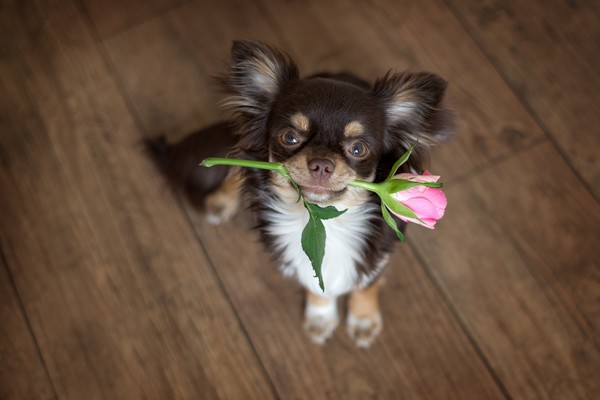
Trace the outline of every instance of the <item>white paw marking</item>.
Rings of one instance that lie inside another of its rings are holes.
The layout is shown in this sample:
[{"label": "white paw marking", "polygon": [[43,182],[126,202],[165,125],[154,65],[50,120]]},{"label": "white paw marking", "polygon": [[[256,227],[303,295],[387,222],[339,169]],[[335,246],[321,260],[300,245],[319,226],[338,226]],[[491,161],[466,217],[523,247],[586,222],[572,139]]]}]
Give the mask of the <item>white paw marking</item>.
[{"label": "white paw marking", "polygon": [[237,212],[239,205],[237,198],[230,195],[217,192],[207,197],[205,203],[206,221],[211,224],[217,225],[230,220]]},{"label": "white paw marking", "polygon": [[223,216],[210,213],[205,216],[208,223],[212,225],[218,225],[224,222],[226,222],[226,220]]},{"label": "white paw marking", "polygon": [[339,319],[335,300],[332,300],[329,304],[322,306],[317,306],[309,304],[306,307],[305,314],[304,329],[313,343],[320,345],[323,345],[333,334],[339,322]]},{"label": "white paw marking", "polygon": [[357,317],[351,314],[348,315],[346,322],[347,333],[359,348],[368,348],[374,341],[381,332],[383,327],[383,322],[381,314],[377,313],[378,314],[362,317]]}]

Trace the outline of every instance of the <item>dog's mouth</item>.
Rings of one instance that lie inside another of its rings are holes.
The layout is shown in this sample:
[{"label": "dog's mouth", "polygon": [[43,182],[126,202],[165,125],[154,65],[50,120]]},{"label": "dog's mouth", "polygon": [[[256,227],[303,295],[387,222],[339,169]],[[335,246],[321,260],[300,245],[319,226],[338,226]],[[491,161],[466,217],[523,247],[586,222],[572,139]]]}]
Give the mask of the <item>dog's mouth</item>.
[{"label": "dog's mouth", "polygon": [[[341,161],[332,161],[328,158],[318,159],[314,159],[322,164],[312,168],[306,158],[298,156],[283,164],[288,170],[291,177],[298,185],[302,195],[307,202],[327,205],[341,199],[349,190],[348,185],[356,176],[345,163]],[[291,182],[289,186],[293,186]]]},{"label": "dog's mouth", "polygon": [[300,189],[303,196],[307,201],[317,203],[322,203],[330,201],[338,198],[346,192],[347,188],[345,187],[339,190],[334,190],[334,189],[321,186],[305,186],[301,185]]}]

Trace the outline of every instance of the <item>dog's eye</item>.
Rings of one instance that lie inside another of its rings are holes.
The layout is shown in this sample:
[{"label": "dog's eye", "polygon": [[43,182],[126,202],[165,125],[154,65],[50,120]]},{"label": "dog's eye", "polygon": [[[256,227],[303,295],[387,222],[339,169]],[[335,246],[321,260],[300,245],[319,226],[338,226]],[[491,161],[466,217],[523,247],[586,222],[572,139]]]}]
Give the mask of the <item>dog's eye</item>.
[{"label": "dog's eye", "polygon": [[355,158],[363,158],[367,156],[369,152],[369,149],[365,142],[358,140],[353,142],[349,145],[349,146],[347,150],[350,155]]},{"label": "dog's eye", "polygon": [[285,130],[280,134],[280,139],[281,143],[285,146],[291,147],[300,144],[301,140],[298,134],[292,130]]}]

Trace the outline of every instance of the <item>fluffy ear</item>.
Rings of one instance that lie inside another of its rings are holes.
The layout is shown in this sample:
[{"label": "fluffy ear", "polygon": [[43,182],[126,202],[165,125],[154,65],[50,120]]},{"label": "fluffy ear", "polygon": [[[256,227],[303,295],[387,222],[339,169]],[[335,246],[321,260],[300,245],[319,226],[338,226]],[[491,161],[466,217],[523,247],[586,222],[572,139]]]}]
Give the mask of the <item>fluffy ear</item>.
[{"label": "fluffy ear", "polygon": [[222,104],[233,111],[239,139],[235,152],[237,157],[261,160],[267,161],[268,153],[266,144],[267,122],[272,105],[283,85],[297,79],[299,74],[296,66],[288,55],[263,43],[250,41],[235,41],[232,46],[230,71],[221,79],[231,96]]},{"label": "fluffy ear", "polygon": [[389,148],[402,144],[406,148],[411,145],[417,148],[425,148],[450,135],[453,129],[452,112],[442,106],[443,97],[447,86],[447,82],[435,74],[427,73],[412,73],[407,72],[399,74],[389,74],[375,82],[372,93],[382,102],[387,119],[386,144]]},{"label": "fluffy ear", "polygon": [[296,66],[288,55],[261,42],[247,41],[235,41],[232,46],[230,71],[225,80],[229,89],[233,95],[226,101],[226,105],[232,107],[236,112],[251,116],[255,116],[268,110],[270,105],[284,83],[298,78],[298,70]]}]

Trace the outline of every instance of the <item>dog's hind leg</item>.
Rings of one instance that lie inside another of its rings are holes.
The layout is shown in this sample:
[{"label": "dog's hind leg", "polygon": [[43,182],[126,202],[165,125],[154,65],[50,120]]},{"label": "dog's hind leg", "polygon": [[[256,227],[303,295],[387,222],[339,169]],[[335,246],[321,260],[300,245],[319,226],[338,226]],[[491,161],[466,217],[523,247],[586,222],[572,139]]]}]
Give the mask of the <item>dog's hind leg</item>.
[{"label": "dog's hind leg", "polygon": [[204,207],[206,217],[209,223],[215,224],[219,224],[228,220],[235,215],[239,208],[241,200],[241,188],[243,181],[242,174],[240,168],[232,167],[229,171],[228,175],[218,188],[206,196]]}]

